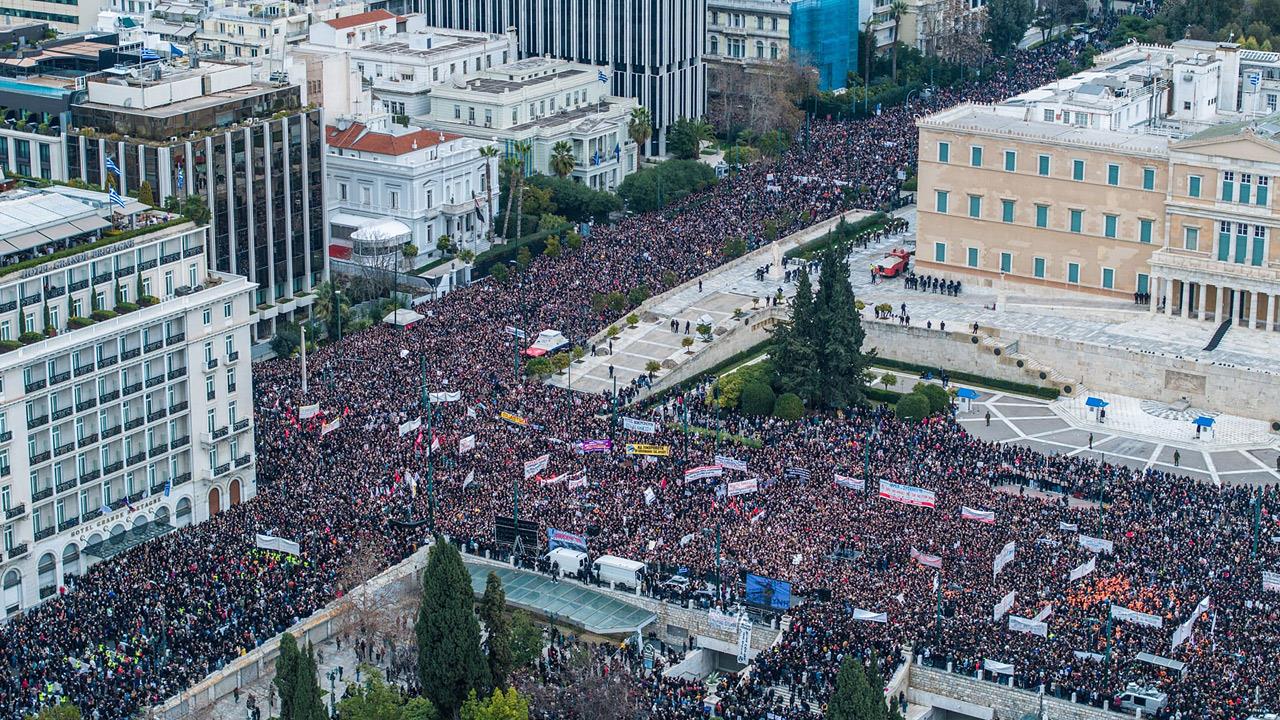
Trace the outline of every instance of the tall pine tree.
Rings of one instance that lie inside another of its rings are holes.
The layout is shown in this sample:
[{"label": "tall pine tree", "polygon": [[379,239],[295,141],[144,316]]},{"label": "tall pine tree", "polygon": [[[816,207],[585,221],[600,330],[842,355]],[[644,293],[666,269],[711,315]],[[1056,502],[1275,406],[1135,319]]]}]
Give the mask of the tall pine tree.
[{"label": "tall pine tree", "polygon": [[819,360],[823,404],[829,408],[844,408],[865,403],[866,374],[871,354],[862,351],[865,334],[860,317],[854,304],[855,299],[850,282],[845,246],[836,243],[825,250],[821,258],[820,287],[815,297],[813,337]]},{"label": "tall pine tree", "polygon": [[296,640],[290,633],[282,633],[279,645],[279,655],[276,662],[276,673],[273,682],[281,702],[281,718],[287,720],[292,718],[292,709],[294,693],[297,677],[300,655]]},{"label": "tall pine tree", "polygon": [[510,625],[505,613],[506,605],[505,593],[500,579],[495,572],[490,572],[487,578],[485,591],[479,603],[479,616],[487,631],[486,643],[489,668],[493,684],[497,689],[505,688],[513,666]]},{"label": "tall pine tree", "polygon": [[305,653],[299,653],[293,690],[290,713],[286,715],[282,711],[281,720],[324,720],[328,717],[317,676],[318,671],[313,646],[308,643]]},{"label": "tall pine tree", "polygon": [[456,548],[450,543],[437,539],[432,548],[423,577],[423,595],[415,627],[418,649],[418,669],[423,693],[447,719],[455,717],[471,690],[484,691],[490,684],[489,669],[481,649],[479,626],[473,611],[474,599],[470,577]]},{"label": "tall pine tree", "polygon": [[792,322],[788,325],[781,325],[775,334],[775,347],[772,353],[779,386],[783,391],[795,393],[811,407],[821,399],[822,387],[821,369],[816,347],[814,343],[815,308],[811,284],[807,273],[802,267],[798,271],[797,290],[792,305]]},{"label": "tall pine tree", "polygon": [[868,687],[862,664],[850,654],[846,654],[837,675],[836,688],[829,701],[826,716],[828,720],[874,720],[867,713],[868,709],[866,703]]}]

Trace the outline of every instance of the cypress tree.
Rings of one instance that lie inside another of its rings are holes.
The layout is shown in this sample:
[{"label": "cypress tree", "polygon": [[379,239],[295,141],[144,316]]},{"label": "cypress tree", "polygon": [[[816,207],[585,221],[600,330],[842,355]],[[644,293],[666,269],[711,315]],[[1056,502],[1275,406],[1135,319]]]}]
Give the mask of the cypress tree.
[{"label": "cypress tree", "polygon": [[295,638],[290,633],[284,633],[281,637],[279,647],[279,655],[276,662],[276,674],[273,681],[281,702],[281,712],[280,717],[284,720],[290,720],[292,716],[293,699],[299,664],[299,652]]},{"label": "cypress tree", "polygon": [[850,654],[846,654],[837,677],[836,688],[829,702],[826,716],[828,720],[871,720],[866,702],[868,687],[861,663]]},{"label": "cypress tree", "polygon": [[866,335],[856,308],[843,246],[835,245],[824,251],[821,261],[820,287],[815,299],[815,321],[814,334],[822,380],[821,386],[824,404],[831,408],[842,408],[865,403],[866,373],[870,355],[861,350]]},{"label": "cypress tree", "polygon": [[815,340],[816,322],[814,300],[810,280],[804,268],[798,270],[797,290],[793,302],[792,323],[788,326],[781,326],[777,332],[774,356],[779,387],[784,391],[795,393],[810,406],[821,398],[822,378]]},{"label": "cypress tree", "polygon": [[422,583],[423,595],[415,627],[418,649],[418,669],[423,693],[440,712],[443,717],[454,717],[472,690],[484,691],[490,684],[489,669],[481,650],[479,626],[473,611],[474,598],[470,577],[456,548],[450,543],[437,540],[432,547]]},{"label": "cypress tree", "polygon": [[497,688],[505,688],[513,666],[510,631],[510,626],[505,613],[505,593],[500,579],[495,572],[490,572],[487,578],[485,591],[479,605],[479,615],[488,633],[486,641],[488,657],[488,665],[493,684]]},{"label": "cypress tree", "polygon": [[313,647],[309,642],[306,651],[299,655],[293,691],[293,699],[290,716],[282,713],[281,720],[324,720],[328,717],[317,678],[317,668]]}]

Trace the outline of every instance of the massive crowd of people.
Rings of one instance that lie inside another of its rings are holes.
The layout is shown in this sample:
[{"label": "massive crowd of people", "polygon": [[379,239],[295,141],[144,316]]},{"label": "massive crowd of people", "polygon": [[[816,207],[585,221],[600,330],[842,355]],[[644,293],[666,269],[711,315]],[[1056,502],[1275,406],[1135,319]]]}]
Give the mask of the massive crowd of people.
[{"label": "massive crowd of people", "polygon": [[[691,423],[758,440],[759,448],[681,432],[682,423],[667,422],[652,436],[614,427],[606,398],[567,392],[513,376],[510,324],[535,332],[552,327],[581,343],[613,319],[590,310],[590,296],[646,285],[653,293],[715,267],[726,239],[759,237],[765,220],[781,220],[780,235],[852,206],[888,206],[898,193],[898,174],[917,160],[913,116],[965,100],[992,101],[1046,82],[1070,49],[1054,44],[1020,54],[1011,71],[858,122],[814,122],[809,138],[772,165],[750,168],[667,211],[636,216],[596,229],[581,249],[541,258],[505,285],[486,281],[418,309],[427,317],[407,329],[381,325],[312,353],[310,392],[302,394],[297,361],[281,359],[254,366],[258,496],[198,525],[172,533],[93,567],[69,590],[10,622],[0,637],[0,715],[17,718],[64,695],[95,720],[116,720],[173,695],[347,591],[360,563],[387,565],[424,542],[422,519],[474,548],[495,550],[495,516],[513,514],[517,485],[521,518],[589,537],[590,550],[709,573],[717,566],[711,528],[719,529],[726,578],[747,571],[787,581],[807,599],[781,643],[760,656],[750,678],[723,686],[723,703],[739,717],[809,718],[820,712],[842,657],[879,655],[885,677],[901,662],[904,649],[972,672],[988,659],[1011,665],[1017,684],[1101,703],[1132,682],[1156,685],[1170,693],[1169,714],[1239,720],[1254,706],[1280,707],[1280,594],[1262,592],[1260,570],[1280,568],[1277,492],[1265,493],[1260,544],[1254,554],[1249,491],[980,441],[944,417],[913,425],[869,409],[786,422],[709,411],[704,387],[631,413],[670,421],[687,411]],[[710,464],[717,453],[735,456],[749,468],[727,479],[760,478],[759,491],[725,499],[719,478],[684,483],[683,468]],[[645,686],[654,718],[695,718],[703,690],[674,681]],[[428,482],[426,440],[398,433],[399,424],[422,415],[423,384],[430,392],[461,392],[461,400],[433,404],[430,426],[439,443]],[[1009,590],[1017,593],[1010,613],[1028,618],[1048,610],[1049,637],[1012,632],[991,611]],[[936,508],[912,507],[876,498],[881,480],[926,488],[937,493]],[[1170,634],[1206,596],[1212,604],[1188,642],[1171,651]],[[293,559],[255,549],[257,531],[298,541],[303,554]],[[1162,628],[1106,620],[1110,603],[1159,616]],[[1133,660],[1140,650],[1186,662],[1184,675]],[[626,456],[622,441],[668,445],[670,457]],[[1115,552],[1097,555],[1077,544],[1077,533],[1110,540]],[[610,452],[579,454],[575,440],[616,438]],[[993,578],[993,557],[1012,540],[1017,557]],[[548,452],[549,468],[526,480],[521,465]],[[960,518],[962,505],[995,513],[991,524]],[[1066,573],[1092,557],[1097,570],[1072,583]],[[836,473],[866,480],[866,492],[834,484]],[[912,549],[940,558],[940,571],[914,561]],[[322,415],[300,420],[298,407],[318,402]],[[339,416],[342,429],[321,435],[321,422]],[[885,614],[886,622],[866,622],[857,611]],[[460,453],[459,440],[472,435],[475,449]],[[1103,508],[1065,498],[1103,498]],[[729,584],[726,601],[741,597],[740,585]]]}]

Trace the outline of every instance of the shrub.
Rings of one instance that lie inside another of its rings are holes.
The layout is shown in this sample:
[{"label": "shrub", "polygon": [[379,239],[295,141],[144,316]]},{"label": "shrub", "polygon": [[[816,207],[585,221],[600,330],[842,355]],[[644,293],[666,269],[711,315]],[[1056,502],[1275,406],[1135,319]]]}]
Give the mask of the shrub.
[{"label": "shrub", "polygon": [[116,303],[115,310],[118,314],[123,314],[132,312],[138,310],[138,305],[134,303],[125,301],[125,302]]},{"label": "shrub", "polygon": [[803,402],[799,396],[793,393],[784,393],[776,398],[773,410],[773,414],[780,419],[794,421],[802,417],[804,413],[804,407]]},{"label": "shrub", "polygon": [[555,368],[551,360],[545,356],[541,356],[529,360],[526,364],[526,373],[532,376],[543,378],[548,376],[555,372]]},{"label": "shrub", "polygon": [[741,396],[741,409],[744,414],[750,416],[766,416],[772,413],[775,403],[775,395],[771,387],[763,382],[754,382],[743,388]]},{"label": "shrub", "polygon": [[626,318],[627,322],[630,326],[634,327],[639,324],[640,319],[638,315],[634,313],[630,313]]},{"label": "shrub", "polygon": [[686,336],[681,340],[681,345],[688,352],[688,348],[692,346],[694,342],[693,338]]},{"label": "shrub", "polygon": [[941,386],[927,383],[917,383],[914,387],[912,392],[924,395],[929,400],[929,411],[931,415],[945,411],[949,406],[950,402],[950,398],[947,392]]},{"label": "shrub", "polygon": [[0,340],[0,353],[6,353],[16,349],[22,346],[22,343],[15,340],[8,339],[4,340]]},{"label": "shrub", "polygon": [[23,345],[28,345],[43,340],[44,336],[42,333],[33,331],[27,331],[20,334],[18,341]]},{"label": "shrub", "polygon": [[661,365],[658,361],[654,360],[650,360],[646,362],[645,369],[647,371],[645,372],[651,376],[657,373],[661,369]]},{"label": "shrub", "polygon": [[117,313],[111,310],[103,309],[92,310],[91,317],[94,321],[104,321],[116,317]]},{"label": "shrub", "polygon": [[144,295],[139,298],[138,305],[145,307],[153,306],[161,301],[156,296],[150,295]]},{"label": "shrub", "polygon": [[929,399],[921,393],[913,392],[903,397],[896,403],[895,412],[901,420],[912,422],[917,422],[928,416],[930,408]]},{"label": "shrub", "polygon": [[632,305],[639,305],[649,298],[650,294],[647,286],[641,285],[631,289],[626,296]]},{"label": "shrub", "polygon": [[[757,383],[769,384],[773,377],[773,367],[771,362],[767,360],[743,366],[732,372],[722,375],[716,380],[715,387],[719,392],[721,408],[729,408],[738,407],[745,386]],[[764,411],[766,415],[771,410],[772,404],[769,410]]]},{"label": "shrub", "polygon": [[606,294],[606,305],[609,310],[615,314],[619,314],[625,310],[627,306],[627,301],[625,296],[621,292],[614,291]]}]

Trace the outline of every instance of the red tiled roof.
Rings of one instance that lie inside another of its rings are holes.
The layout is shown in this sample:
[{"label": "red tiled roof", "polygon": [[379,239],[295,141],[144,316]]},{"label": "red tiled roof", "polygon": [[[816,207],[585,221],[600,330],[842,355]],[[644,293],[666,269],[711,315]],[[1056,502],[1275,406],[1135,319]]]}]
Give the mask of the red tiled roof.
[{"label": "red tiled roof", "polygon": [[386,20],[395,19],[397,16],[384,9],[381,9],[326,21],[326,24],[336,29],[340,30],[376,22]]},{"label": "red tiled roof", "polygon": [[326,137],[328,145],[339,148],[386,155],[399,155],[430,147],[445,142],[461,138],[461,135],[426,129],[422,129],[401,135],[393,135],[386,133],[370,132],[363,123],[354,123],[345,130],[340,130],[333,126],[326,127]]}]

